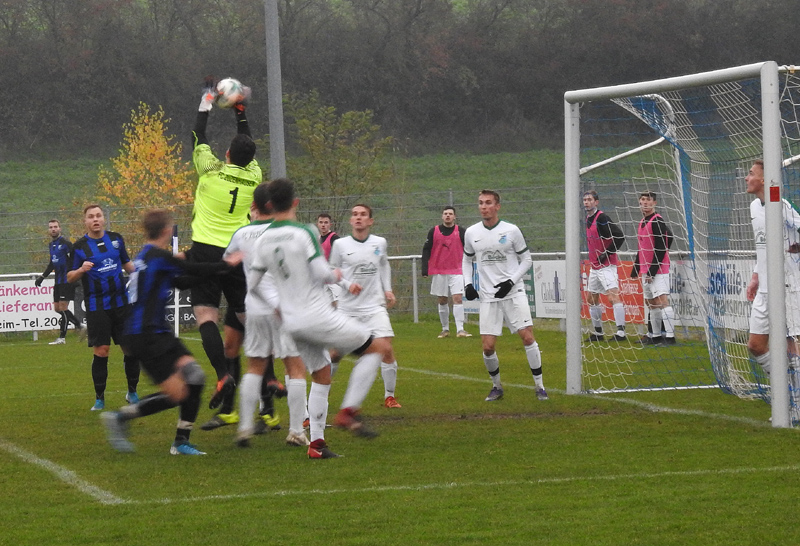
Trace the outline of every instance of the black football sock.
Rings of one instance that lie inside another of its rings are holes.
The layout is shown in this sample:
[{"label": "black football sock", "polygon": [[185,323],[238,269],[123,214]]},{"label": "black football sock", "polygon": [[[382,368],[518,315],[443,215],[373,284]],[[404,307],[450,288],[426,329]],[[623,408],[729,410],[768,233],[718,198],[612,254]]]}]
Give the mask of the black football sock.
[{"label": "black football sock", "polygon": [[68,322],[64,311],[59,312],[60,316],[59,323],[60,332],[59,337],[61,338],[65,338],[68,325]]},{"label": "black football sock", "polygon": [[198,385],[188,384],[189,394],[185,400],[180,404],[180,412],[178,428],[176,430],[175,442],[180,443],[188,441],[195,421],[199,412],[200,403],[201,399],[201,395],[204,385]]},{"label": "black football sock", "polygon": [[[236,385],[239,384],[241,376],[241,361],[239,356],[232,358],[226,358],[228,365],[228,372],[234,379]],[[219,412],[225,414],[229,414],[233,412],[235,397],[235,393],[236,389],[231,389],[223,399]]]},{"label": "black football sock", "polygon": [[201,337],[203,347],[217,375],[217,380],[221,380],[228,372],[228,364],[224,352],[224,345],[217,325],[213,321],[208,321],[199,326],[199,330]]},{"label": "black football sock", "polygon": [[69,322],[75,326],[75,328],[79,328],[81,325],[80,321],[77,318],[68,308],[67,310],[63,312]]},{"label": "black football sock", "polygon": [[106,388],[108,373],[108,357],[101,357],[94,354],[91,368],[93,381],[97,399],[104,400],[104,392]]},{"label": "black football sock", "polygon": [[136,392],[140,376],[140,364],[138,360],[131,356],[126,355],[124,358],[124,366],[128,387],[128,392]]},{"label": "black football sock", "polygon": [[178,405],[165,394],[158,392],[144,397],[137,403],[127,407],[132,409],[119,412],[123,420],[132,419],[136,417],[142,417],[150,415],[176,407]]},{"label": "black football sock", "polygon": [[265,370],[264,376],[265,380],[264,385],[267,381],[274,380],[278,380],[275,374],[274,365],[274,359],[272,355],[267,358],[267,364]]}]

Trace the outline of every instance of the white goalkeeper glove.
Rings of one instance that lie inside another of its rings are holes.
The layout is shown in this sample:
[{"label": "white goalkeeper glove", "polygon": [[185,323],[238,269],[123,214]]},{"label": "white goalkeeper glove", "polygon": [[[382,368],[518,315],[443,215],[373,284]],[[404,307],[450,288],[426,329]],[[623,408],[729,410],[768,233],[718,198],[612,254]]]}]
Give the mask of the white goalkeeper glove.
[{"label": "white goalkeeper glove", "polygon": [[214,101],[216,97],[216,89],[214,84],[213,77],[205,77],[203,92],[202,91],[201,101],[198,110],[200,112],[208,112],[212,109]]}]

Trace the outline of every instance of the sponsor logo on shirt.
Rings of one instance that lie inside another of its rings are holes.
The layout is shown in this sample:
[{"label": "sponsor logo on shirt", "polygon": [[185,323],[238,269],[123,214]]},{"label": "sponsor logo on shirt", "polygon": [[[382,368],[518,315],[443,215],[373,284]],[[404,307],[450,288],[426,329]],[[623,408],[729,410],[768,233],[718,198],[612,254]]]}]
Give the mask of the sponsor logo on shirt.
[{"label": "sponsor logo on shirt", "polygon": [[102,273],[114,270],[118,267],[113,258],[104,258],[102,264],[98,269],[98,272]]}]

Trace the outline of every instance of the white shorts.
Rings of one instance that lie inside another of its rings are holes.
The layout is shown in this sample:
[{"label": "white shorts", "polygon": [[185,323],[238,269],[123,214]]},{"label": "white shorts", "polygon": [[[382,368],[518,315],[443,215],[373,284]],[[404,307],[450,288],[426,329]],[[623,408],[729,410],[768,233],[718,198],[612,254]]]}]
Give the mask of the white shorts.
[{"label": "white shorts", "polygon": [[332,307],[314,315],[310,314],[301,328],[289,331],[302,355],[303,351],[303,344],[319,347],[320,349],[333,348],[343,355],[353,352],[366,344],[372,335],[369,329],[358,321],[351,318],[340,311]]},{"label": "white shorts", "polygon": [[431,287],[430,294],[435,296],[446,297],[450,295],[457,294],[462,295],[464,292],[464,281],[462,275],[441,275],[437,274],[432,276]]},{"label": "white shorts", "polygon": [[643,296],[645,300],[650,300],[662,295],[669,295],[670,291],[669,280],[669,274],[667,273],[656,274],[650,283],[644,283],[644,276],[641,277],[642,283]]},{"label": "white shorts", "polygon": [[[768,293],[764,292],[757,292],[751,310],[749,322],[749,332],[753,334],[769,334],[769,316],[767,307]],[[800,293],[796,292],[786,292],[786,313],[787,337],[800,336]]]},{"label": "white shorts", "polygon": [[297,346],[299,350],[300,356],[304,364],[307,371],[311,373],[318,371],[331,364],[329,352],[325,348],[318,345],[301,341],[297,341]]},{"label": "white shorts", "polygon": [[385,308],[381,308],[371,313],[353,313],[343,310],[342,312],[361,323],[366,329],[370,331],[375,338],[394,337],[394,333],[391,324],[388,312]]},{"label": "white shorts", "polygon": [[601,294],[606,294],[607,290],[619,289],[618,273],[616,264],[598,269],[591,269],[588,278],[587,289],[590,293]]},{"label": "white shorts", "polygon": [[244,350],[245,356],[253,358],[265,358],[272,355],[276,358],[282,358],[300,355],[299,351],[290,335],[283,330],[282,324],[278,316],[274,314],[266,315],[258,315],[247,312],[245,321]]},{"label": "white shorts", "polygon": [[513,333],[532,325],[532,318],[526,293],[522,292],[498,301],[480,303],[480,311],[479,322],[481,335],[501,336],[504,319],[510,330]]}]

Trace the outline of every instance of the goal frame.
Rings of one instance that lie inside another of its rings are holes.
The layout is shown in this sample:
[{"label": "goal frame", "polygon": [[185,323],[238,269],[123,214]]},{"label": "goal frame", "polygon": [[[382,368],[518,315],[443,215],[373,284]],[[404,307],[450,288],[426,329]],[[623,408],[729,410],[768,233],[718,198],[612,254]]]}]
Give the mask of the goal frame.
[{"label": "goal frame", "polygon": [[774,60],[741,66],[682,76],[629,84],[569,91],[564,94],[565,132],[565,179],[566,321],[566,394],[573,395],[583,392],[582,385],[580,252],[582,219],[576,204],[580,202],[580,104],[586,102],[652,94],[752,78],[760,78],[761,86],[764,175],[766,204],[767,270],[767,282],[770,287],[779,287],[768,292],[769,320],[769,344],[772,371],[770,375],[772,427],[791,428],[789,409],[787,340],[785,336],[786,328],[782,227],[782,168],[779,66]]}]

